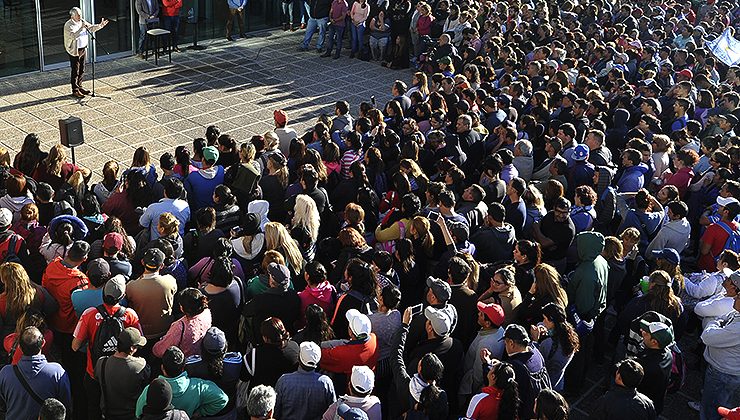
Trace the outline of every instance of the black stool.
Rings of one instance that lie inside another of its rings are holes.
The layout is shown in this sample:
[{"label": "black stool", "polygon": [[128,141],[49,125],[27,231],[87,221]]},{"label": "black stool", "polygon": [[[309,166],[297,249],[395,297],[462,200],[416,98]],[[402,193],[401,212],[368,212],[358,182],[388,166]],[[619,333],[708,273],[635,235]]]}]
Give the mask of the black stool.
[{"label": "black stool", "polygon": [[[154,38],[155,46],[154,51],[155,61],[155,65],[158,65],[158,59],[160,47],[164,48],[166,47],[170,63],[171,61],[171,54],[172,50],[171,39],[171,31],[159,28],[155,28],[147,30],[146,35],[145,49],[144,56],[145,60],[148,60],[149,52],[152,40]],[[160,39],[164,38],[164,41],[160,44]]]}]

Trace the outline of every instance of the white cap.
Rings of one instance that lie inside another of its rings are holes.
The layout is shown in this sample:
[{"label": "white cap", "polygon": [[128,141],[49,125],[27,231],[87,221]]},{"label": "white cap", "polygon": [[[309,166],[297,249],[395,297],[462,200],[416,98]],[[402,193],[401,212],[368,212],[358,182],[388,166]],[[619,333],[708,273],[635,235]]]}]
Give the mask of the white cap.
[{"label": "white cap", "polygon": [[6,227],[11,225],[12,223],[13,216],[12,212],[8,209],[3,207],[4,208],[0,208],[0,227]]},{"label": "white cap", "polygon": [[351,309],[346,312],[346,318],[349,324],[349,327],[356,336],[369,335],[371,331],[371,322],[369,318],[365,315],[360,312],[356,309]]},{"label": "white cap", "polygon": [[300,352],[299,356],[301,364],[308,367],[316,368],[321,358],[321,350],[317,344],[311,341],[307,341],[300,344]]},{"label": "white cap", "polygon": [[736,198],[732,197],[724,197],[718,196],[716,200],[716,201],[718,205],[723,207],[728,205],[732,203],[739,203],[739,202]]},{"label": "white cap", "polygon": [[364,394],[372,391],[374,387],[374,383],[375,379],[374,373],[369,367],[365,366],[353,366],[351,376],[351,384],[354,389],[359,392]]},{"label": "white cap", "polygon": [[552,67],[556,69],[556,71],[559,67],[559,65],[557,61],[553,60],[550,60],[545,63],[546,67]]}]

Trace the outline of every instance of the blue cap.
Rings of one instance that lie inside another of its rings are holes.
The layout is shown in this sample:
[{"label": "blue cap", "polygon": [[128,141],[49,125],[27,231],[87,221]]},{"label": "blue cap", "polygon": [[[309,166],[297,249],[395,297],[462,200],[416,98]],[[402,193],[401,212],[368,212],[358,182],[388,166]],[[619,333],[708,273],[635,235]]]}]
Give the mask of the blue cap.
[{"label": "blue cap", "polygon": [[680,255],[675,249],[671,248],[665,248],[661,250],[653,250],[652,253],[655,258],[663,259],[674,265],[680,265]]},{"label": "blue cap", "polygon": [[583,161],[588,159],[590,150],[589,149],[587,145],[583,144],[579,144],[574,148],[573,155],[573,159],[577,161]]}]

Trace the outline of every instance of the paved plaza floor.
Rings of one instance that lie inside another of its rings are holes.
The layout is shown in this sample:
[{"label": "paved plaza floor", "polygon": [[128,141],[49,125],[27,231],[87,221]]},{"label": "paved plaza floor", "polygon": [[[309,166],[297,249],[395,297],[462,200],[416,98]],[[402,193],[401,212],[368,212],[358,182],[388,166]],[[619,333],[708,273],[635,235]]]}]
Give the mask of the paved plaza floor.
[{"label": "paved plaza floor", "polygon": [[[95,180],[100,180],[103,163],[113,159],[127,167],[137,146],[147,145],[155,162],[164,151],[174,152],[177,145],[190,145],[194,138],[204,136],[207,125],[215,124],[241,142],[273,128],[272,111],[279,108],[288,111],[291,126],[300,132],[312,125],[321,113],[333,113],[333,103],[338,100],[347,100],[356,116],[359,104],[375,96],[380,105],[391,99],[390,86],[396,78],[410,83],[412,71],[390,70],[379,65],[347,58],[348,50],[341,59],[321,58],[314,52],[295,51],[304,32],[290,33],[277,30],[255,34],[247,39],[229,43],[225,40],[207,41],[208,49],[173,54],[171,64],[164,57],[156,67],[152,57],[148,62],[134,56],[96,64],[96,93],[113,98],[87,98],[80,100],[70,97],[69,69],[29,74],[0,79],[0,144],[16,155],[25,135],[34,131],[41,136],[44,151],[59,141],[58,119],[73,116],[82,118],[85,144],[75,149],[77,162],[91,169]],[[667,397],[663,417],[669,419],[695,419],[699,415],[687,407],[687,401],[698,398],[701,383],[698,371],[691,371],[686,388],[679,393]],[[592,368],[582,395],[572,398],[573,407],[572,418],[583,420],[604,389],[607,365]],[[84,87],[91,89],[91,67],[87,66]],[[688,347],[696,344],[695,336],[686,341]]]},{"label": "paved plaza floor", "polygon": [[[136,147],[146,144],[155,161],[164,150],[174,152],[175,146],[190,144],[194,138],[203,137],[207,126],[215,124],[241,142],[273,128],[272,111],[279,108],[288,111],[290,125],[300,132],[312,125],[321,113],[333,113],[335,100],[348,100],[355,116],[359,105],[374,95],[380,104],[391,98],[390,88],[393,81],[399,79],[410,82],[412,72],[386,69],[377,64],[347,58],[348,50],[341,59],[321,58],[314,52],[297,52],[296,48],[304,32],[283,32],[278,30],[258,33],[246,39],[233,42],[218,40],[211,42],[206,50],[174,53],[171,62],[161,56],[157,67],[152,56],[148,61],[134,57],[96,63],[95,93],[112,98],[88,97],[80,100],[70,96],[69,69],[22,75],[0,79],[0,143],[15,154],[27,133],[36,132],[41,136],[44,151],[59,141],[58,119],[74,115],[82,119],[85,145],[75,148],[77,162],[90,168],[98,180],[104,163],[112,159],[128,166]],[[91,66],[87,64],[84,86],[91,91]]]}]

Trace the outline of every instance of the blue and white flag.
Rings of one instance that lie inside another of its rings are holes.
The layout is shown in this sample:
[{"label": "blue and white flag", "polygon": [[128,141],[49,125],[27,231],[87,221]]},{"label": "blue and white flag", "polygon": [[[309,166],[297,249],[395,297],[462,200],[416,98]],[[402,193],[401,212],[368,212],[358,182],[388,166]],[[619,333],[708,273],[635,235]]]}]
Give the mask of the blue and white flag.
[{"label": "blue and white flag", "polygon": [[740,41],[730,35],[730,30],[728,27],[719,37],[712,41],[707,41],[706,46],[714,55],[718,59],[728,66],[731,66],[740,63]]}]

